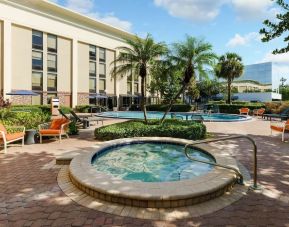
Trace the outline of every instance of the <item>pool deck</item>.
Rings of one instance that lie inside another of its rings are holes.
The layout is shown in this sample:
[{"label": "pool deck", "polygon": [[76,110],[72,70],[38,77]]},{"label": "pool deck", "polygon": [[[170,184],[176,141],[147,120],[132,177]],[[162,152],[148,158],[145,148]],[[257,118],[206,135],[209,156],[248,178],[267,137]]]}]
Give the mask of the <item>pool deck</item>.
[{"label": "pool deck", "polygon": [[[246,122],[214,123],[206,123],[209,132],[218,137],[229,135],[248,135],[255,139],[259,150],[258,156],[259,164],[259,181],[263,188],[261,192],[250,191],[238,201],[218,211],[202,216],[174,221],[158,221],[124,217],[113,215],[87,208],[77,204],[64,194],[57,183],[57,177],[60,170],[60,166],[55,165],[55,158],[60,155],[70,155],[85,152],[91,152],[91,147],[99,143],[93,139],[93,129],[82,130],[79,136],[66,140],[65,138],[60,145],[57,141],[48,141],[44,144],[28,145],[22,147],[10,147],[7,154],[0,154],[0,226],[103,226],[151,226],[155,227],[174,226],[289,226],[289,142],[282,143],[280,135],[271,136],[269,122],[258,119]],[[215,143],[218,147],[232,155],[244,165],[247,169],[252,170],[252,148],[244,139],[239,141],[221,142]],[[110,124],[121,120],[106,120],[104,124]],[[286,139],[288,142],[289,138],[287,133]]]}]

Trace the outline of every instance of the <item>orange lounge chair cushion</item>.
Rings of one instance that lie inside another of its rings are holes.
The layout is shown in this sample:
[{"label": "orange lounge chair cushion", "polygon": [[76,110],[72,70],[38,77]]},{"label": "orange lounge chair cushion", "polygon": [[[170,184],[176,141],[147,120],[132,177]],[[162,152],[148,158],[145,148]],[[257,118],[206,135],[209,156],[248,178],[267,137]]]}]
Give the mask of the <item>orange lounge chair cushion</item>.
[{"label": "orange lounge chair cushion", "polygon": [[[19,132],[17,133],[8,134],[4,135],[6,136],[6,141],[11,141],[22,138],[23,136],[24,138],[24,134],[23,132]],[[0,138],[0,142],[3,142],[3,138]]]},{"label": "orange lounge chair cushion", "polygon": [[283,132],[283,127],[271,125],[271,129],[275,131],[282,132]]},{"label": "orange lounge chair cushion", "polygon": [[45,129],[41,130],[38,132],[42,135],[59,135],[61,132],[61,130],[53,129]]},{"label": "orange lounge chair cushion", "polygon": [[52,120],[51,124],[50,125],[50,129],[54,129],[57,130],[61,129],[61,125],[62,125],[68,122],[68,120],[64,118],[60,118],[62,119],[56,119]]}]

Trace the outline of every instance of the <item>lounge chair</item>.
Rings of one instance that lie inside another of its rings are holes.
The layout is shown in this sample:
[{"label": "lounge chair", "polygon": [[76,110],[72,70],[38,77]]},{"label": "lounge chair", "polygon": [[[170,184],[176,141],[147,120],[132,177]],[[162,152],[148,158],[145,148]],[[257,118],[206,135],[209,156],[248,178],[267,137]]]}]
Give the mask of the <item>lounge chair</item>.
[{"label": "lounge chair", "polygon": [[289,108],[287,108],[284,110],[279,114],[263,114],[262,117],[263,118],[271,121],[273,117],[274,118],[281,119],[281,121],[283,120],[285,121],[289,119]]},{"label": "lounge chair", "polygon": [[265,112],[265,108],[259,108],[261,109],[257,109],[253,110],[253,115],[256,116],[262,116]]},{"label": "lounge chair", "polygon": [[59,112],[65,119],[70,120],[72,120],[60,109],[58,109]]},{"label": "lounge chair", "polygon": [[6,128],[21,129],[23,130],[21,132],[9,133],[7,131],[3,124],[0,123],[0,144],[3,144],[4,146],[4,153],[7,153],[7,148],[8,144],[9,144],[16,141],[22,140],[22,146],[24,145],[25,127],[23,126],[17,127],[19,126],[12,127],[8,127]]},{"label": "lounge chair", "polygon": [[103,126],[103,118],[97,117],[90,117],[88,116],[82,117],[82,120],[74,111],[70,111],[70,112],[72,115],[77,121],[78,122],[82,122],[83,125],[88,124],[87,127],[89,127],[89,122],[93,121],[97,122],[98,125],[99,121],[100,123],[101,121]]},{"label": "lounge chair", "polygon": [[81,124],[83,127],[85,129],[90,127],[90,122],[88,118],[89,117],[82,117],[82,119],[73,111],[71,109],[70,113],[71,113],[73,117],[75,122],[77,123],[75,124]]},{"label": "lounge chair", "polygon": [[249,115],[250,109],[248,108],[243,108],[239,109],[239,114],[242,115],[242,114]]},{"label": "lounge chair", "polygon": [[42,138],[43,136],[54,137],[59,137],[59,142],[61,142],[62,136],[67,136],[65,137],[69,138],[68,133],[68,127],[70,123],[70,121],[64,118],[60,118],[62,119],[53,119],[51,123],[47,123],[39,125],[39,127],[40,143],[42,143]]},{"label": "lounge chair", "polygon": [[272,135],[273,131],[281,132],[282,134],[282,142],[284,142],[285,133],[289,133],[289,120],[285,121],[287,122],[272,122],[270,127],[271,129],[271,133]]}]

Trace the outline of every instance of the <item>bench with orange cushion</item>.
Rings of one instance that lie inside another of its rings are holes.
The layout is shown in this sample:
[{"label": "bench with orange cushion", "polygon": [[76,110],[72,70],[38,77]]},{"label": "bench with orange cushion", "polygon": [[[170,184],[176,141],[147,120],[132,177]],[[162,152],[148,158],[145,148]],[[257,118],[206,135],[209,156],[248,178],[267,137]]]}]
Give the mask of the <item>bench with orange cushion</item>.
[{"label": "bench with orange cushion", "polygon": [[283,143],[285,139],[284,136],[285,138],[285,133],[289,133],[289,120],[285,121],[287,122],[272,122],[270,126],[271,130],[271,135],[273,131],[274,131],[282,133],[282,141]]},{"label": "bench with orange cushion", "polygon": [[263,108],[259,108],[261,109],[256,109],[253,111],[253,115],[260,116],[261,116],[265,113],[265,109]]},{"label": "bench with orange cushion", "polygon": [[3,124],[0,123],[0,142],[1,146],[3,143],[4,147],[4,151],[6,154],[7,150],[7,145],[10,143],[17,141],[22,140],[22,146],[24,145],[25,127],[9,127],[12,128],[21,128],[24,130],[20,132],[10,133],[9,134]]},{"label": "bench with orange cushion", "polygon": [[68,119],[62,118],[60,119],[55,119],[50,122],[52,123],[39,125],[39,129],[40,141],[42,144],[42,137],[44,136],[48,136],[59,137],[59,141],[61,141],[61,137],[63,136],[69,137],[67,133],[68,129],[68,126],[70,122]]},{"label": "bench with orange cushion", "polygon": [[250,109],[248,108],[241,108],[240,110],[239,108],[239,113],[242,114],[244,114],[249,115]]}]

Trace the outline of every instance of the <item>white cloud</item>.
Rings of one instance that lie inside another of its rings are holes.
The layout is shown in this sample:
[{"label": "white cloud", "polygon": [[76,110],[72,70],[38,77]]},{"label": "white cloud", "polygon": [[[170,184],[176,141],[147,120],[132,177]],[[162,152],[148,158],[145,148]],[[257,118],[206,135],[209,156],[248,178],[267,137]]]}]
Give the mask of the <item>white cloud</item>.
[{"label": "white cloud", "polygon": [[289,52],[287,53],[274,55],[274,54],[271,53],[273,52],[269,52],[265,54],[265,56],[262,61],[265,62],[270,62],[284,64],[289,64]]},{"label": "white cloud", "polygon": [[260,36],[259,34],[255,32],[251,32],[251,33],[246,34],[242,36],[243,35],[238,34],[234,34],[236,35],[231,39],[230,39],[226,45],[227,47],[231,47],[232,48],[238,46],[243,46],[248,45],[253,41],[260,41]]},{"label": "white cloud", "polygon": [[[112,13],[102,14],[94,10],[95,6],[93,0],[66,0],[64,6],[72,10],[96,19],[105,23],[113,26],[127,31],[131,31],[132,29],[132,23],[128,21],[119,19],[119,18],[115,16],[113,12]],[[57,0],[51,0],[49,1],[57,2]]]},{"label": "white cloud", "polygon": [[269,0],[232,0],[232,4],[236,12],[239,19],[247,20],[256,19],[262,19],[274,16],[277,12],[277,8],[273,7],[274,3],[273,1]]},{"label": "white cloud", "polygon": [[271,0],[154,0],[154,4],[167,10],[169,14],[175,17],[183,18],[189,20],[193,22],[202,21],[210,21],[216,18],[219,14],[222,6],[227,5],[231,6],[235,11],[238,19],[249,19],[247,20],[270,18],[278,12]]},{"label": "white cloud", "polygon": [[154,0],[155,5],[163,8],[167,10],[171,16],[187,19],[194,22],[195,21],[208,21],[214,19],[219,14],[220,8],[224,3],[228,2],[228,0],[177,0],[179,1],[173,0]]}]

